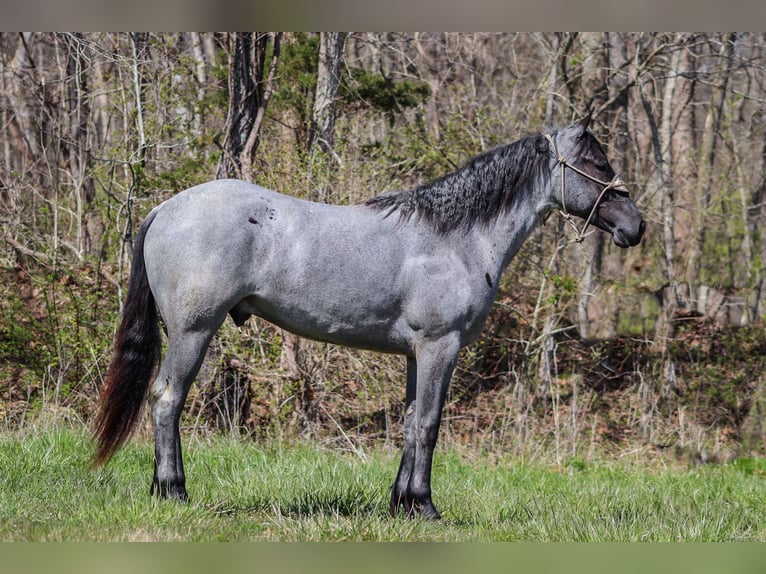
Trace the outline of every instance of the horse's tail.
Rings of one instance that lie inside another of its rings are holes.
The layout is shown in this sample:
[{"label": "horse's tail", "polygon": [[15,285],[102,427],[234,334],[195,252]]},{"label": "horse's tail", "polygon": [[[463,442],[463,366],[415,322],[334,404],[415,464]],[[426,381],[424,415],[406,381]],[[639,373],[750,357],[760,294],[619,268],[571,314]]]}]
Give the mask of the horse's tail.
[{"label": "horse's tail", "polygon": [[99,410],[95,420],[94,433],[96,448],[92,462],[95,467],[109,461],[131,435],[138,420],[154,369],[161,355],[161,339],[155,302],[147,277],[144,255],[144,242],[147,231],[155,216],[152,212],[140,227],[136,238],[129,286],[120,325],[115,337],[115,351],[100,395]]}]

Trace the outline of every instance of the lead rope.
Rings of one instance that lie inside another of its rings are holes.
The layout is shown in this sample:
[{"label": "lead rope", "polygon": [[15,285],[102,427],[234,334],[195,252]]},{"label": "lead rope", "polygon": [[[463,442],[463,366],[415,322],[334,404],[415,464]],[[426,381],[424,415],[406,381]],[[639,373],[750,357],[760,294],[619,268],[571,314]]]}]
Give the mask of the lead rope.
[{"label": "lead rope", "polygon": [[[561,165],[561,201],[562,207],[559,211],[566,222],[570,224],[576,234],[573,242],[581,243],[589,233],[585,234],[598,207],[607,190],[619,187],[624,187],[624,183],[619,174],[615,174],[610,182],[606,182],[590,175],[571,164],[559,153],[553,137],[547,133],[543,135],[548,141],[560,167]],[[581,231],[578,227],[577,224],[572,216],[568,211],[566,207],[565,195],[566,181],[566,167],[588,179],[600,185],[604,186],[592,208]]]}]

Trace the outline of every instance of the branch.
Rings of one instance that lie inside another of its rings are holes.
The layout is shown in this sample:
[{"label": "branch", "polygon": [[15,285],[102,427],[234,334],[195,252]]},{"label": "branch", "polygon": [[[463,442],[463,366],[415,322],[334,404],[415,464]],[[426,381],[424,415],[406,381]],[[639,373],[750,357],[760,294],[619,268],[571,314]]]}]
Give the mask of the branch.
[{"label": "branch", "polygon": [[275,76],[280,54],[280,48],[282,32],[277,32],[274,38],[274,46],[271,64],[264,92],[258,108],[254,124],[240,156],[242,177],[246,180],[252,182],[252,166],[253,154],[258,142],[260,130],[268,103],[273,92]]},{"label": "branch", "polygon": [[6,232],[3,237],[4,240],[19,253],[37,260],[45,264],[49,264],[51,261],[50,256],[44,253],[30,249],[16,241],[12,236],[10,232]]}]

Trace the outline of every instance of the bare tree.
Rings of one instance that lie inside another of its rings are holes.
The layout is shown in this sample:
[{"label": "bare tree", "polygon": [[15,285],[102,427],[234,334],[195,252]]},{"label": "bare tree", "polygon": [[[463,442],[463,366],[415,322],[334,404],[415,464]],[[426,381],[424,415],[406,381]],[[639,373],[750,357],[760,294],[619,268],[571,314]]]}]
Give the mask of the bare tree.
[{"label": "bare tree", "polygon": [[238,177],[252,181],[252,161],[258,145],[262,123],[273,90],[274,80],[278,63],[282,33],[274,33],[273,38],[272,56],[267,74],[266,67],[266,60],[271,37],[270,33],[234,33],[229,35],[229,103],[224,140],[220,145],[222,153],[218,168],[218,177]]},{"label": "bare tree", "polygon": [[320,36],[316,88],[313,105],[311,137],[309,147],[315,142],[324,151],[331,154],[334,146],[334,129],[336,117],[336,97],[340,85],[341,71],[346,34],[342,32],[321,32]]},{"label": "bare tree", "polygon": [[721,36],[715,71],[709,79],[712,89],[699,144],[697,159],[697,179],[695,193],[696,202],[691,211],[694,219],[692,227],[695,231],[688,260],[686,272],[687,281],[692,284],[698,281],[700,273],[700,262],[707,233],[704,221],[710,206],[713,183],[716,176],[714,170],[716,153],[720,136],[726,94],[733,67],[733,62],[736,39],[736,33],[726,33]]}]

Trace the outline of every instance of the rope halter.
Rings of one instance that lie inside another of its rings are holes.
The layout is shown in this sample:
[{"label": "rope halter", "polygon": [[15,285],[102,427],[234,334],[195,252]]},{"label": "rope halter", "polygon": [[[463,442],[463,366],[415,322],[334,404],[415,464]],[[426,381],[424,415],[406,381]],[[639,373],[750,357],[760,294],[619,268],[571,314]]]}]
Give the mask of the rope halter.
[{"label": "rope halter", "polygon": [[[558,163],[561,167],[560,171],[561,175],[561,203],[562,207],[559,211],[563,217],[565,221],[569,223],[574,230],[576,235],[573,241],[579,243],[583,241],[586,236],[591,233],[585,233],[606,192],[611,189],[626,189],[625,183],[619,174],[615,174],[611,181],[607,182],[599,179],[583,171],[576,167],[559,153],[554,139],[551,135],[546,133],[544,136],[548,141],[552,151],[556,157]],[[589,180],[602,186],[603,187],[588,216],[582,229],[578,229],[577,224],[566,208],[565,194],[566,180],[566,168],[568,168]]]}]

